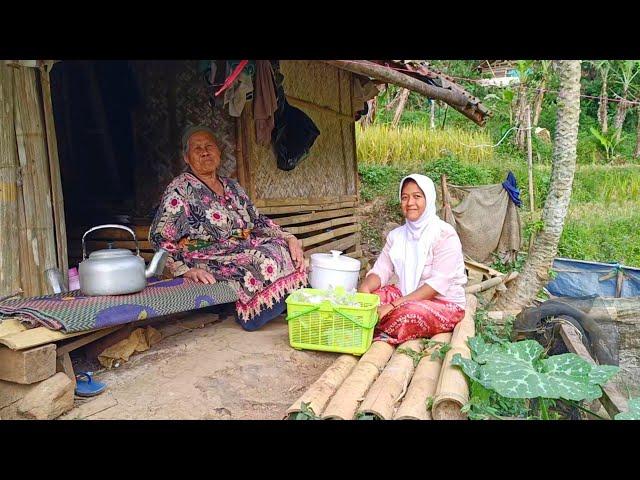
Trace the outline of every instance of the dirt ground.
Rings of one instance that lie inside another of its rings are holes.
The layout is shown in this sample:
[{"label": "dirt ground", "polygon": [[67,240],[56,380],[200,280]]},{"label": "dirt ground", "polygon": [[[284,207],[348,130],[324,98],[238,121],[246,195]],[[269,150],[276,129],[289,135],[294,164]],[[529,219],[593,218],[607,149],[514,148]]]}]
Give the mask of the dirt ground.
[{"label": "dirt ground", "polygon": [[[326,370],[339,354],[296,350],[289,346],[287,324],[282,316],[255,332],[246,332],[230,318],[204,327],[185,331],[164,339],[147,351],[135,355],[117,368],[96,372],[95,379],[106,383],[108,387],[104,393],[89,399],[76,398],[74,409],[64,415],[62,419],[283,419],[287,408]],[[208,314],[194,313],[190,318]]]}]

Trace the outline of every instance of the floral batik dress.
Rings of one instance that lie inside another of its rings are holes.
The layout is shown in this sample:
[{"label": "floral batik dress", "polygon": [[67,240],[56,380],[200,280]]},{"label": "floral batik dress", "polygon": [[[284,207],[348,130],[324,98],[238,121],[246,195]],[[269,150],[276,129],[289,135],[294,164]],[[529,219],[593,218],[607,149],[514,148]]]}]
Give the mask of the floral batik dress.
[{"label": "floral batik dress", "polygon": [[224,189],[224,195],[218,195],[190,171],[175,178],[167,187],[150,230],[150,241],[156,250],[163,247],[170,255],[166,265],[174,276],[181,276],[191,268],[200,268],[211,273],[217,281],[228,281],[237,292],[239,299],[236,304],[237,315],[240,322],[250,323],[253,319],[283,300],[288,293],[307,284],[307,274],[296,270],[289,252],[287,241],[292,235],[285,232],[274,222],[258,212],[241,186],[234,179],[219,177]]}]

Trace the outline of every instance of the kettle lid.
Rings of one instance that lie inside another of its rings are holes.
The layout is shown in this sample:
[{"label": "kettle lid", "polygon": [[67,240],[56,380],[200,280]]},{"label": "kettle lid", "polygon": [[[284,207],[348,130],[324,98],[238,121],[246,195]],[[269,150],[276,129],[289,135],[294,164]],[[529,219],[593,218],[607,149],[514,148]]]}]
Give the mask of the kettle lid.
[{"label": "kettle lid", "polygon": [[89,256],[90,259],[103,259],[120,258],[130,256],[134,256],[133,252],[127,249],[119,248],[114,249],[105,249],[93,251]]}]

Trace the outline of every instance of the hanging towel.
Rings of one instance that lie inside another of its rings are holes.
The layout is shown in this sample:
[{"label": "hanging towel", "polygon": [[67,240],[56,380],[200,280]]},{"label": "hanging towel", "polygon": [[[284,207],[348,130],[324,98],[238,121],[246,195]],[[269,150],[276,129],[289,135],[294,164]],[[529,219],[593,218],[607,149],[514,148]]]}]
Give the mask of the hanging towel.
[{"label": "hanging towel", "polygon": [[258,60],[256,63],[256,69],[255,92],[253,108],[254,108],[254,118],[257,144],[265,146],[271,142],[271,136],[274,126],[274,115],[277,108],[277,100],[273,76],[273,72],[270,61],[266,60]]}]

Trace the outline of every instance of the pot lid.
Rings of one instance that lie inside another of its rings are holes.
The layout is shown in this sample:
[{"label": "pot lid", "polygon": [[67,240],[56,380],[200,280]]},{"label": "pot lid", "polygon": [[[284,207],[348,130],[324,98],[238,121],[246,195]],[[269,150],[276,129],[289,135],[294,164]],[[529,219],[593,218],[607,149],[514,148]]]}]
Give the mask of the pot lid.
[{"label": "pot lid", "polygon": [[331,250],[329,254],[325,253],[311,254],[311,265],[334,270],[354,272],[359,272],[361,268],[361,262],[348,256],[342,255],[342,251]]},{"label": "pot lid", "polygon": [[114,249],[105,249],[99,250],[92,252],[89,256],[90,259],[103,259],[120,258],[130,256],[134,256],[133,252],[127,249],[118,248]]}]

